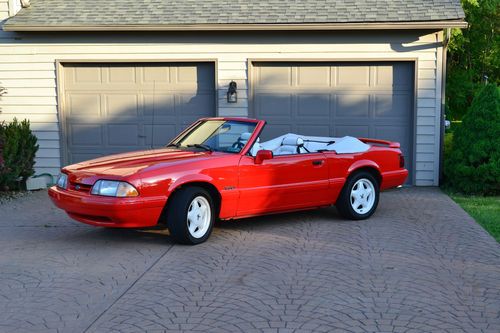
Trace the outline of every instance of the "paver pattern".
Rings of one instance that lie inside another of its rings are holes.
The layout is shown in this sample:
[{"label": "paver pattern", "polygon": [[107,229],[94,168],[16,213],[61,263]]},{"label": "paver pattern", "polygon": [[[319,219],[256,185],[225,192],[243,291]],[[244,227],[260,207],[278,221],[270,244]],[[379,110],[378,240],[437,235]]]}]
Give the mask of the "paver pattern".
[{"label": "paver pattern", "polygon": [[436,188],[410,188],[383,193],[377,213],[371,219],[363,221],[343,221],[333,208],[218,223],[208,242],[194,247],[174,245],[166,231],[140,231],[99,229],[74,222],[50,204],[45,192],[38,192],[0,206],[0,332],[162,332],[166,331],[245,332],[498,332],[500,328],[500,246],[460,208]]}]

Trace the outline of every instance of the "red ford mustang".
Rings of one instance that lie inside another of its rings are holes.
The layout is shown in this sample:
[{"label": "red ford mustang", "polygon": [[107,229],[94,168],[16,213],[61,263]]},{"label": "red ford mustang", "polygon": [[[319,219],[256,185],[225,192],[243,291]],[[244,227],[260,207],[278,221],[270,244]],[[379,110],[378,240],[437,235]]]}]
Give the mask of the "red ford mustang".
[{"label": "red ford mustang", "polygon": [[48,191],[53,202],[75,220],[96,226],[134,228],[166,226],[177,242],[192,244],[204,242],[209,236],[215,219],[235,219],[272,213],[292,211],[335,205],[342,216],[351,219],[365,219],[373,214],[378,204],[379,191],[404,184],[408,172],[404,167],[404,159],[398,143],[380,140],[348,137],[339,138],[306,136],[291,133],[263,142],[258,138],[266,123],[260,120],[237,118],[207,118],[195,122],[164,148],[108,156],[64,167],[56,185]]}]

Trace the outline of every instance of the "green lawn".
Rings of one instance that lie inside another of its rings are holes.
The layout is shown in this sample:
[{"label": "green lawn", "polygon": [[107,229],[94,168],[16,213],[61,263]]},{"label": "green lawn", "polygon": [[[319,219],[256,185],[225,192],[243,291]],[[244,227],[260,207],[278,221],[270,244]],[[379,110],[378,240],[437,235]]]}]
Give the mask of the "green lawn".
[{"label": "green lawn", "polygon": [[500,196],[489,197],[467,196],[455,194],[450,194],[450,197],[456,202],[468,213],[487,231],[500,243]]}]

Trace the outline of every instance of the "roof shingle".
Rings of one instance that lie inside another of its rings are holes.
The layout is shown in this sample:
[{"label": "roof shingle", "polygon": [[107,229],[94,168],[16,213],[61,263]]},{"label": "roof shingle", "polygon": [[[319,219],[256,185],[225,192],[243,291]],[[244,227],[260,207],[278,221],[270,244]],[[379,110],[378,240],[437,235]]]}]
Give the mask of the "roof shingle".
[{"label": "roof shingle", "polygon": [[302,24],[404,22],[459,20],[465,18],[459,0],[286,0],[174,0],[117,0],[113,1],[93,0],[32,0],[30,8],[24,8],[15,16],[7,21],[5,26],[91,26],[166,25],[241,24]]}]

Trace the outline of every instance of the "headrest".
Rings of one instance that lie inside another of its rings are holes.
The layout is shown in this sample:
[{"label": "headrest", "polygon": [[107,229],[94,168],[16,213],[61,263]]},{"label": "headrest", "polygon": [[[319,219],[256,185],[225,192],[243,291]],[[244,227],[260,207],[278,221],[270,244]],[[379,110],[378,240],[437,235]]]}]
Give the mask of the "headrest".
[{"label": "headrest", "polygon": [[240,135],[240,140],[244,141],[248,141],[250,138],[252,134],[253,133],[245,132]]},{"label": "headrest", "polygon": [[299,146],[303,144],[304,142],[302,138],[293,136],[288,136],[284,138],[282,142],[282,145],[291,146]]}]

